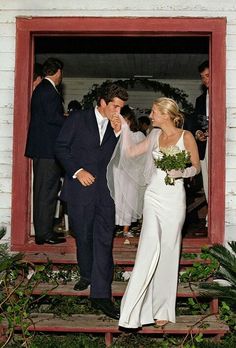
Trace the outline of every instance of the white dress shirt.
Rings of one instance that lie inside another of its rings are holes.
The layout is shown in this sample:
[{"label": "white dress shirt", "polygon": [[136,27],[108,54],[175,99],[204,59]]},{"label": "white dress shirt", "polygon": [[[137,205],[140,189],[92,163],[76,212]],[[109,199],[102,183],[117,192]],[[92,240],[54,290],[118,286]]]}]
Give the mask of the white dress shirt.
[{"label": "white dress shirt", "polygon": [[95,114],[98,126],[100,139],[100,144],[101,144],[107,127],[108,121],[108,119],[106,117],[102,116],[98,110],[98,108],[96,105],[95,110]]}]

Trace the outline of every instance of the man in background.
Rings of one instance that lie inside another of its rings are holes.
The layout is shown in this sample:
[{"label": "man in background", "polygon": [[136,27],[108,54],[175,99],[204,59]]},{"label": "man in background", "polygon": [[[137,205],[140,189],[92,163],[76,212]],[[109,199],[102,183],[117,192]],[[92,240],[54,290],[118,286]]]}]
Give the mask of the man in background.
[{"label": "man in background", "polygon": [[35,63],[34,67],[33,80],[33,91],[42,80],[43,78],[42,68],[42,64],[39,63]]},{"label": "man in background", "polygon": [[66,242],[65,238],[57,238],[53,231],[54,217],[61,174],[61,168],[55,158],[54,149],[56,139],[64,122],[64,111],[62,99],[58,92],[57,87],[62,82],[62,77],[63,63],[59,60],[55,58],[48,58],[43,65],[42,70],[44,78],[36,87],[33,92],[31,100],[31,117],[28,132],[25,154],[25,156],[31,158],[33,162],[33,221],[35,233],[35,240],[36,244],[56,244]]},{"label": "man in background", "polygon": [[150,123],[150,118],[147,116],[142,116],[138,118],[138,123],[139,129],[146,137],[149,134],[152,129],[151,122]]},{"label": "man in background", "polygon": [[[203,93],[196,99],[194,120],[195,124],[194,134],[197,141],[201,166],[202,177],[203,181],[203,186],[205,194],[206,200],[208,203],[208,131],[209,109],[209,85],[210,81],[209,60],[202,62],[198,68],[202,84]],[[206,227],[207,225],[207,216],[206,218]]]},{"label": "man in background", "polygon": [[77,100],[72,100],[68,103],[68,107],[67,109],[68,113],[70,113],[77,110],[77,111],[82,109],[82,107],[81,103]]}]

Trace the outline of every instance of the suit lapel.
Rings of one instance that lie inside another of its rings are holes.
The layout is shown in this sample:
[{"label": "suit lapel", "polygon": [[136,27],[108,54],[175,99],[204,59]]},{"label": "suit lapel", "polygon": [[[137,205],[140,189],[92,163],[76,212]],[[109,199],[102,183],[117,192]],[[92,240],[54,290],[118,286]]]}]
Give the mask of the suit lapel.
[{"label": "suit lapel", "polygon": [[108,140],[111,135],[113,131],[112,127],[111,126],[110,121],[108,121],[107,127],[104,135],[103,138],[101,145],[102,145]]},{"label": "suit lapel", "polygon": [[98,126],[94,110],[91,110],[90,115],[89,113],[88,124],[87,122],[90,133],[91,132],[95,139],[96,143],[100,144],[100,139]]},{"label": "suit lapel", "polygon": [[108,122],[107,127],[105,133],[103,137],[102,143],[100,144],[100,138],[98,126],[96,116],[94,110],[91,110],[91,114],[90,112],[89,117],[88,126],[90,131],[93,135],[95,138],[96,142],[100,145],[103,145],[109,138],[113,132],[110,122]]}]

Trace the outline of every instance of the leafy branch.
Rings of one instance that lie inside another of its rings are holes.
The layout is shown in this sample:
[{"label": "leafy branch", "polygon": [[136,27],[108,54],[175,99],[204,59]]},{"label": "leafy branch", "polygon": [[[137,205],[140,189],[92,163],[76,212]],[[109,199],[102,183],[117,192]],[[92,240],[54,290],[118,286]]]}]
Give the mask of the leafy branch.
[{"label": "leafy branch", "polygon": [[148,90],[152,90],[155,92],[161,92],[161,94],[167,97],[174,99],[177,103],[181,105],[183,112],[189,115],[193,114],[194,108],[192,104],[187,101],[188,95],[184,91],[177,88],[173,87],[169,84],[145,78],[130,78],[132,79],[112,81],[107,80],[100,85],[94,83],[86,95],[83,96],[81,103],[84,109],[90,108],[94,106],[94,102],[98,99],[99,93],[101,87],[108,82],[112,82],[118,84],[127,89],[133,89],[137,84],[141,84],[144,88]]}]

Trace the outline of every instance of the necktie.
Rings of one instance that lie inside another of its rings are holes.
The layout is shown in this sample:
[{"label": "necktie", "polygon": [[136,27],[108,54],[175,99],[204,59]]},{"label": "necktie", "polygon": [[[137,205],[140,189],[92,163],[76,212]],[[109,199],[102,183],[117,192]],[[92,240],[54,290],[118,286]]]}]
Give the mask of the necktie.
[{"label": "necktie", "polygon": [[101,121],[100,126],[100,144],[102,141],[103,137],[106,130],[107,120],[105,118]]}]

